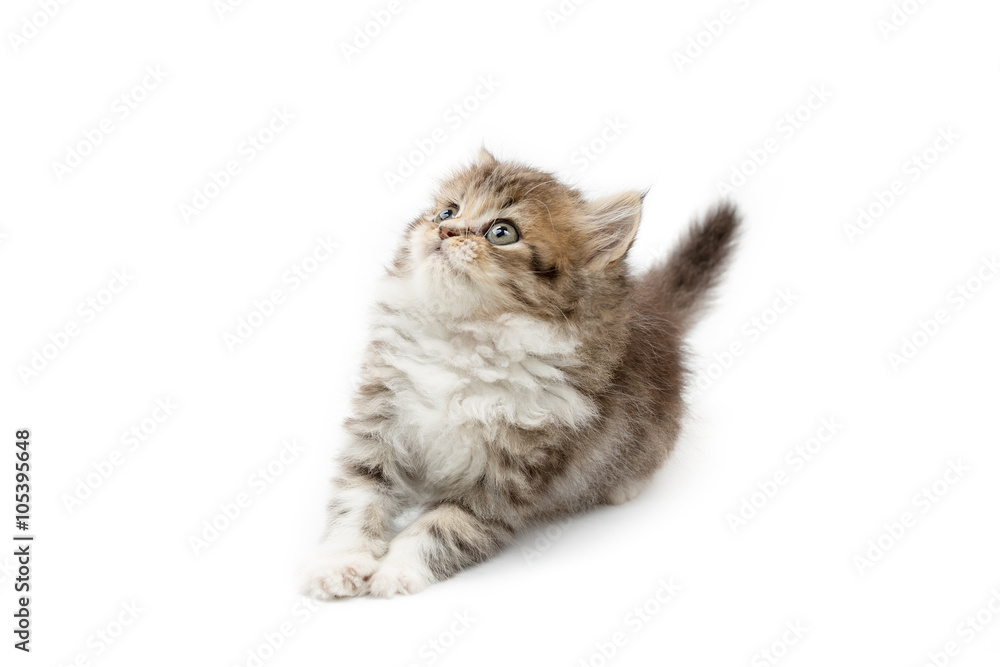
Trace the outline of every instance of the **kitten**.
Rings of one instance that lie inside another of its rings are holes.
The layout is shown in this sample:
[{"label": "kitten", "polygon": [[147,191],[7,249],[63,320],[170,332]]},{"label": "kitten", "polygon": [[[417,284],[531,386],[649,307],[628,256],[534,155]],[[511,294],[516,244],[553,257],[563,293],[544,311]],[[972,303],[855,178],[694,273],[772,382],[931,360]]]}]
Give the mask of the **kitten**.
[{"label": "kitten", "polygon": [[[635,497],[671,451],[681,427],[685,373],[681,342],[731,255],[738,226],[736,210],[725,204],[689,230],[667,260],[637,279],[629,275],[624,260],[639,227],[643,194],[631,191],[591,202],[547,173],[496,159],[484,150],[472,166],[459,172],[444,184],[431,207],[410,224],[383,282],[352,415],[344,424],[349,438],[339,457],[325,535],[315,555],[302,567],[302,592],[318,598],[415,593],[499,552],[522,527],[603,504],[620,504]],[[403,509],[423,508],[414,522],[390,539],[391,522]]]}]

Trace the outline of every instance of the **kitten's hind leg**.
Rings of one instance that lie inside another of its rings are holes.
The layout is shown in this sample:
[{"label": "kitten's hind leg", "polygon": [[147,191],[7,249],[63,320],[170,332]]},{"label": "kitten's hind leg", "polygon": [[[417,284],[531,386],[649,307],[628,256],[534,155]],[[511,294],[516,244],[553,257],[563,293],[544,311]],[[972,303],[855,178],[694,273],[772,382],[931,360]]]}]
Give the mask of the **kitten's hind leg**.
[{"label": "kitten's hind leg", "polygon": [[612,505],[620,505],[629,502],[639,496],[642,492],[650,484],[650,478],[644,478],[640,480],[630,480],[622,482],[618,485],[604,492],[604,498],[605,504]]},{"label": "kitten's hind leg", "polygon": [[412,524],[393,539],[386,555],[378,564],[378,568],[369,582],[371,595],[383,597],[417,592],[434,582],[449,578],[463,568],[493,556],[511,540],[515,532],[514,526],[507,521],[479,516],[468,506],[455,502],[442,502],[430,508]]},{"label": "kitten's hind leg", "polygon": [[340,473],[333,480],[334,492],[328,507],[328,526],[321,544],[312,555],[300,568],[301,593],[323,600],[361,595],[367,592],[368,581],[378,566],[378,558],[385,554],[388,546],[385,537],[390,519],[398,510],[400,500],[380,466],[372,463],[342,462]]}]

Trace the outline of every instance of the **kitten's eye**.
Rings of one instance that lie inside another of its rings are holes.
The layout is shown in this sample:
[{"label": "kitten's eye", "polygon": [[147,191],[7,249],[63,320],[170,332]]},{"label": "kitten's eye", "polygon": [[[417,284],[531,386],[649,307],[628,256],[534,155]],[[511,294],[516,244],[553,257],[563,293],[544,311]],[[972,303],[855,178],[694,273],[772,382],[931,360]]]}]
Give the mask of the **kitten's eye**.
[{"label": "kitten's eye", "polygon": [[437,218],[440,222],[456,216],[456,210],[452,208],[446,208],[438,213]]},{"label": "kitten's eye", "polygon": [[515,226],[511,223],[507,221],[497,221],[488,231],[485,238],[491,243],[498,245],[505,245],[514,243],[519,240],[519,234]]}]

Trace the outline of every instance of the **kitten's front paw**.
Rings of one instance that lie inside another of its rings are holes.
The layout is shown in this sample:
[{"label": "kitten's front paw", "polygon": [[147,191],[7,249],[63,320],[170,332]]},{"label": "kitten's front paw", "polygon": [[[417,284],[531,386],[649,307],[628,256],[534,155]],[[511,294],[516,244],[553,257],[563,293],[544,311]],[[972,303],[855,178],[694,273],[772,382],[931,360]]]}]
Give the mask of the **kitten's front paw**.
[{"label": "kitten's front paw", "polygon": [[364,552],[340,553],[319,549],[300,569],[300,589],[303,594],[321,600],[331,600],[336,598],[362,595],[366,593],[369,579],[377,569],[379,564],[372,554]]},{"label": "kitten's front paw", "polygon": [[423,565],[415,566],[403,561],[392,560],[391,555],[381,562],[377,570],[372,576],[369,582],[369,592],[371,596],[388,598],[398,594],[400,595],[417,593],[427,587],[433,580],[429,573]]}]

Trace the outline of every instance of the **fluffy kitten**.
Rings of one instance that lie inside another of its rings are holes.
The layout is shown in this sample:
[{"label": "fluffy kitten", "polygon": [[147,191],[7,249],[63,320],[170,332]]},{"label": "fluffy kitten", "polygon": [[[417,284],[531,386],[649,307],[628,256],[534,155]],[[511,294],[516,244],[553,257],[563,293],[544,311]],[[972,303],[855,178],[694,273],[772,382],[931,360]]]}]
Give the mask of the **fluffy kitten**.
[{"label": "fluffy kitten", "polygon": [[[527,524],[585,510],[596,505],[622,503],[636,496],[672,449],[681,426],[684,370],[681,343],[711,287],[718,281],[732,250],[739,220],[734,209],[723,205],[689,230],[667,260],[637,279],[630,275],[623,261],[639,227],[643,193],[630,192],[591,201],[545,172],[498,160],[484,150],[474,164],[446,181],[431,207],[407,227],[400,249],[383,282],[352,415],[345,423],[349,441],[339,453],[325,535],[315,555],[303,566],[303,593],[323,599],[369,594],[379,596],[416,592],[498,552]],[[391,520],[403,510],[423,508],[411,525],[391,537]]]}]

